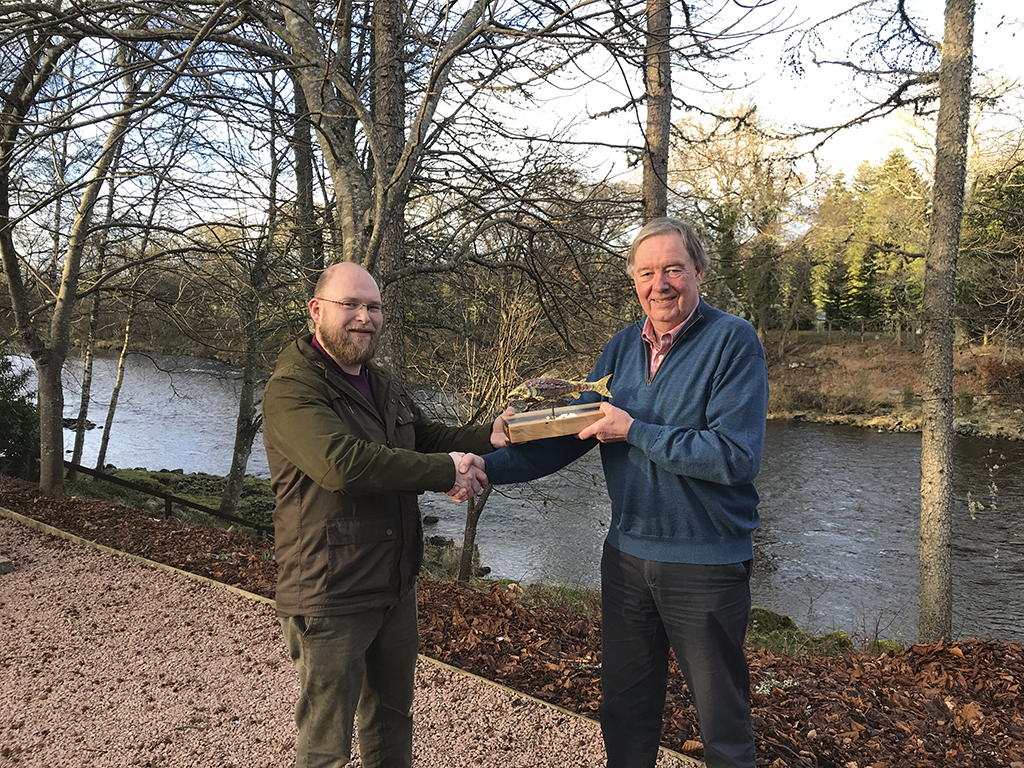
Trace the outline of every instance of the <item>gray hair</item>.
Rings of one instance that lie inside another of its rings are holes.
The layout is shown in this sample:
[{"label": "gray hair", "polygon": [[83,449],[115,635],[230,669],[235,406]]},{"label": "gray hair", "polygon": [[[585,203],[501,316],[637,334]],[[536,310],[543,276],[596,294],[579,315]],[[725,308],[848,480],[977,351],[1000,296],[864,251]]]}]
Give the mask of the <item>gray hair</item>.
[{"label": "gray hair", "polygon": [[663,217],[652,219],[642,228],[633,241],[627,257],[626,271],[631,277],[635,266],[635,256],[638,246],[649,237],[671,234],[678,234],[683,241],[684,246],[697,270],[706,271],[710,264],[710,256],[694,228],[686,222],[680,219],[672,217]]}]

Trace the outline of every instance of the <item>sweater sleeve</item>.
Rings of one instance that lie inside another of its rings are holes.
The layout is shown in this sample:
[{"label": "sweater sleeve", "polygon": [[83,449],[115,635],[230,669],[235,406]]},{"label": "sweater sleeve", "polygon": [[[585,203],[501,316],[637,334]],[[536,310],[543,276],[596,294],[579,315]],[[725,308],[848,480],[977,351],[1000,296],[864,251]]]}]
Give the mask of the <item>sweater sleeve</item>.
[{"label": "sweater sleeve", "polygon": [[596,439],[582,440],[574,436],[563,436],[533,441],[502,448],[484,457],[488,480],[491,484],[498,485],[526,482],[554,473],[582,456],[599,443]]}]

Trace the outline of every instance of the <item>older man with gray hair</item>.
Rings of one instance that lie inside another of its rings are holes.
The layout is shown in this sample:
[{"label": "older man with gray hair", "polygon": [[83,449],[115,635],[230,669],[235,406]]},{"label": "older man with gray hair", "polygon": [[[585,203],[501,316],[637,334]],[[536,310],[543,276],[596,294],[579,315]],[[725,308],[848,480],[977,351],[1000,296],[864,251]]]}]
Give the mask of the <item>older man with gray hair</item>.
[{"label": "older man with gray hair", "polygon": [[[600,403],[603,417],[576,435],[512,446],[476,459],[493,484],[527,481],[557,471],[599,444],[613,513],[601,562],[602,606],[602,700],[600,718],[610,768],[652,768],[660,741],[670,647],[674,651],[697,708],[705,763],[710,768],[755,768],[755,755],[744,639],[751,605],[749,582],[753,553],[752,533],[759,521],[754,480],[761,466],[768,397],[766,360],[756,332],[747,321],[709,306],[698,293],[710,260],[694,229],[681,220],[661,217],[644,226],[631,246],[626,265],[646,317],[616,334],[606,346],[589,378],[592,382],[611,374],[611,402]],[[599,396],[587,392],[577,402],[594,402]]]}]

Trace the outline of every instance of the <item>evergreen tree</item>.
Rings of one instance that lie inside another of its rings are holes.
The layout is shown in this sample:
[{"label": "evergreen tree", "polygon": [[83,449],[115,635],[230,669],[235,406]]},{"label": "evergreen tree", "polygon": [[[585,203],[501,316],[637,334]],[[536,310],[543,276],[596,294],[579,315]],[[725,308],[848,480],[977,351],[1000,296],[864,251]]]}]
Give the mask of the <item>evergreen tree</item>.
[{"label": "evergreen tree", "polygon": [[12,359],[0,347],[0,471],[17,476],[27,476],[29,467],[34,463],[30,460],[30,455],[38,455],[39,445],[39,417],[33,392],[28,391],[28,380],[34,370],[30,368],[16,370]]},{"label": "evergreen tree", "polygon": [[850,266],[848,288],[845,298],[846,302],[845,306],[847,317],[857,322],[861,328],[871,327],[880,320],[882,309],[882,300],[878,291],[877,268],[877,251],[870,249],[854,264]]},{"label": "evergreen tree", "polygon": [[817,302],[820,308],[825,314],[826,321],[830,327],[839,330],[844,330],[850,326],[851,320],[848,309],[848,302],[847,295],[849,290],[846,265],[840,260],[830,260],[825,266],[826,268],[819,278],[819,284]]},{"label": "evergreen tree", "polygon": [[981,341],[997,334],[1006,343],[1015,343],[1024,338],[1024,169],[1011,154],[1002,166],[985,170],[975,177],[965,209],[959,276],[957,287],[957,314],[960,324]]}]

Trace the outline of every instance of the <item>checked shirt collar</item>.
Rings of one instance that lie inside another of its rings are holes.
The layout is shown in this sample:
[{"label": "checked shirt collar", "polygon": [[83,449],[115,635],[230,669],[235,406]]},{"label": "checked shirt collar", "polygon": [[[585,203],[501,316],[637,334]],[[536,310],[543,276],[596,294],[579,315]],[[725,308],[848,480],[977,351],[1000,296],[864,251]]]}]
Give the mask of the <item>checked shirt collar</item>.
[{"label": "checked shirt collar", "polygon": [[653,379],[665,356],[677,337],[693,320],[699,306],[699,304],[684,321],[664,334],[659,340],[649,317],[646,317],[642,331],[642,337],[650,349],[649,380]]}]

